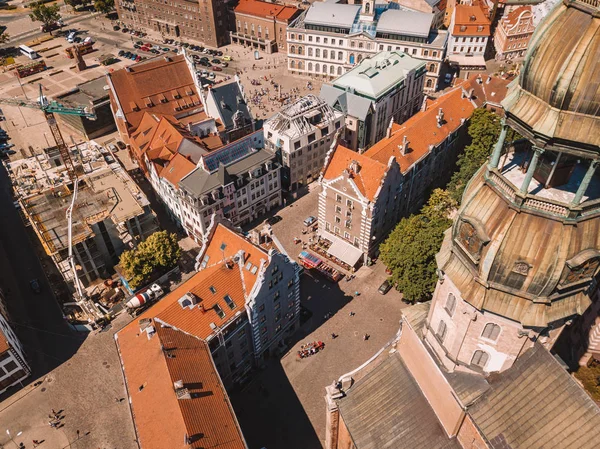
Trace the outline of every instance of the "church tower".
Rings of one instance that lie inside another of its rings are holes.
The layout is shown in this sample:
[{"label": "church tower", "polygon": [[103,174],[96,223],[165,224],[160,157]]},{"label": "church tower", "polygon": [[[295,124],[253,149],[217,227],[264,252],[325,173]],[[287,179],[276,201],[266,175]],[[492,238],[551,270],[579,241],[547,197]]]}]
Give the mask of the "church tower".
[{"label": "church tower", "polygon": [[[501,133],[488,164],[479,170],[466,188],[459,211],[437,257],[439,278],[426,324],[425,341],[448,370],[502,371],[510,367],[518,356],[536,341],[551,347],[565,325],[588,308],[596,294],[598,269],[600,262],[600,175],[596,173],[600,154],[600,72],[597,65],[600,48],[600,3],[590,0],[564,0],[540,24],[532,38],[527,56],[518,80],[513,83],[503,104],[506,111]],[[509,126],[525,138],[514,142],[506,141]]]}]

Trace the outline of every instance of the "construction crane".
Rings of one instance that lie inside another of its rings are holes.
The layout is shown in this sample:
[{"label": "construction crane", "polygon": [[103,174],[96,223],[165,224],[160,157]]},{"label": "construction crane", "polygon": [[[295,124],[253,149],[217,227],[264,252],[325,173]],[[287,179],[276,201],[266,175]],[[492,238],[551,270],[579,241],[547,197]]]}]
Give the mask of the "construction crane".
[{"label": "construction crane", "polygon": [[74,184],[71,203],[66,212],[66,216],[68,223],[68,262],[72,272],[75,291],[75,297],[76,303],[88,316],[96,318],[102,316],[98,309],[93,302],[89,300],[82,286],[77,274],[73,252],[72,237],[72,214],[76,202],[78,190],[78,177],[76,169],[66,144],[65,143],[59,128],[54,114],[69,115],[74,115],[87,118],[93,120],[97,119],[95,113],[84,107],[67,107],[55,101],[49,101],[43,93],[43,86],[39,83],[39,94],[38,101],[34,101],[11,98],[0,98],[0,104],[37,109],[41,110],[44,114],[47,123],[50,129],[70,179]]},{"label": "construction crane", "polygon": [[59,128],[54,114],[67,115],[74,115],[94,120],[97,118],[94,112],[85,107],[68,107],[55,101],[49,101],[42,91],[43,86],[39,83],[39,96],[37,101],[24,100],[16,98],[0,98],[0,104],[38,109],[43,112],[67,171],[70,179],[74,182],[77,176],[75,166],[65,143]]}]

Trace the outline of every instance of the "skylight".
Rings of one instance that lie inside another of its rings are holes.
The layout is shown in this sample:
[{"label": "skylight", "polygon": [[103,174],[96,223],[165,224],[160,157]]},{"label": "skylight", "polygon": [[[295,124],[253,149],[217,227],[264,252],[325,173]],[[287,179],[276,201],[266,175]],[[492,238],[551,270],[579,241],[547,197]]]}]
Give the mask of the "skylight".
[{"label": "skylight", "polygon": [[225,314],[221,307],[217,304],[216,303],[213,307],[213,308],[219,317],[222,319],[225,317]]},{"label": "skylight", "polygon": [[210,292],[214,294],[216,293],[216,289],[215,287],[211,285],[209,288],[209,290],[212,291]]},{"label": "skylight", "polygon": [[228,294],[224,296],[224,299],[227,304],[232,310],[235,309],[236,306],[231,297]]}]

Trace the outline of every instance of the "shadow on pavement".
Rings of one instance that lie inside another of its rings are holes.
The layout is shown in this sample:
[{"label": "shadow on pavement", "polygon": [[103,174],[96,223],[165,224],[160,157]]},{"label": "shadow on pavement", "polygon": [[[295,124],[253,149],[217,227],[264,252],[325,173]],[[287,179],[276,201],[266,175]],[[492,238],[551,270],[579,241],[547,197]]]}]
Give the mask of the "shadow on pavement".
[{"label": "shadow on pavement", "polygon": [[255,449],[263,448],[272,449],[321,449],[322,445],[304,409],[278,360],[271,360],[266,365],[265,369],[254,377],[253,381],[241,392],[232,392],[230,396],[244,435],[250,448]]}]

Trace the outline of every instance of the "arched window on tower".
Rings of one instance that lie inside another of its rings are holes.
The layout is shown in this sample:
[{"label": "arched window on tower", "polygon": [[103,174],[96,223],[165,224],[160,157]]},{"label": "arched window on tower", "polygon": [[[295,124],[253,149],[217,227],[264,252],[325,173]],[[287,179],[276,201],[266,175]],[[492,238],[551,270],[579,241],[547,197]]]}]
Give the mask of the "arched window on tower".
[{"label": "arched window on tower", "polygon": [[447,327],[446,323],[442,320],[441,320],[438,326],[437,332],[437,336],[442,343],[443,343],[447,332]]},{"label": "arched window on tower", "polygon": [[451,293],[450,293],[447,298],[445,306],[445,308],[448,314],[452,317],[455,311],[456,305],[456,300],[455,296]]},{"label": "arched window on tower", "polygon": [[476,350],[473,354],[473,356],[471,360],[471,364],[478,367],[485,368],[489,359],[489,355],[487,352],[480,350]]},{"label": "arched window on tower", "polygon": [[430,79],[429,78],[426,82],[426,87],[428,88],[432,88],[433,86],[432,80]]},{"label": "arched window on tower", "polygon": [[492,323],[488,323],[484,328],[484,329],[481,336],[484,338],[495,341],[497,340],[501,331],[501,327],[499,325]]}]

